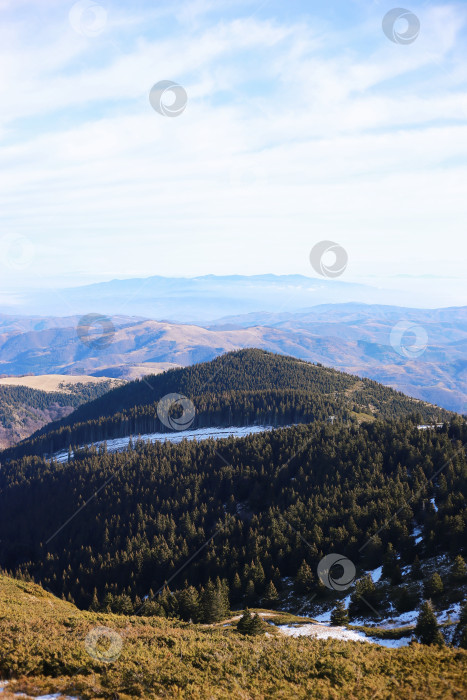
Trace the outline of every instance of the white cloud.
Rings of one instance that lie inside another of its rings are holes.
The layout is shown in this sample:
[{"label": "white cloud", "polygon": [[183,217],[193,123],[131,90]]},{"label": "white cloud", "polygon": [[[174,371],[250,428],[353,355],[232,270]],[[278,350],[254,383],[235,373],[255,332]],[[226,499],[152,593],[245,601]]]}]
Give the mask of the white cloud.
[{"label": "white cloud", "polygon": [[[384,38],[364,51],[345,44],[345,35],[336,33],[336,52],[331,51],[330,40],[303,18],[295,23],[253,17],[206,24],[201,18],[214,7],[210,2],[185,3],[177,15],[182,27],[167,37],[132,36],[127,46],[119,35],[116,48],[111,41],[111,26],[100,44],[84,41],[68,27],[50,41],[51,29],[47,29],[47,42],[15,43],[11,28],[4,25],[1,64],[10,68],[0,74],[0,97],[3,107],[0,117],[0,205],[3,233],[28,235],[36,244],[38,269],[49,276],[67,267],[71,275],[125,274],[184,274],[269,271],[310,273],[306,256],[314,242],[323,238],[338,239],[350,252],[349,274],[361,275],[381,268],[381,274],[456,271],[451,249],[466,245],[462,221],[466,208],[463,190],[467,144],[467,94],[463,44],[458,43],[465,16],[452,6],[426,10],[422,36],[410,47],[393,46]],[[181,80],[190,95],[187,111],[178,119],[164,119],[149,107],[148,89],[160,79]],[[116,27],[124,27],[122,11],[113,18]],[[126,28],[137,26],[140,18],[131,14]],[[4,280],[15,281],[6,269]]]}]

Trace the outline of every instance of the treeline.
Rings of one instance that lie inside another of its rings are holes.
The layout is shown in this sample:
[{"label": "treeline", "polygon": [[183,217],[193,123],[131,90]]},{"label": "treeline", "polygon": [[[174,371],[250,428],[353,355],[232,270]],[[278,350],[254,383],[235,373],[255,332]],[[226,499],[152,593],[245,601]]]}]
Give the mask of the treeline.
[{"label": "treeline", "polygon": [[324,421],[332,416],[341,421],[371,419],[375,416],[388,420],[417,413],[420,422],[436,422],[446,420],[452,415],[442,409],[419,402],[371,380],[363,379],[299,360],[258,350],[244,350],[227,354],[210,362],[168,372],[131,383],[113,390],[102,397],[79,408],[70,417],[48,425],[17,447],[2,454],[2,461],[21,457],[28,454],[49,455],[61,450],[109,439],[154,432],[168,432],[168,428],[160,422],[157,416],[157,403],[164,395],[179,393],[191,398],[197,412],[192,428],[219,426],[242,426],[260,423],[279,426],[302,422]]},{"label": "treeline", "polygon": [[[104,450],[82,450],[71,463],[63,465],[29,456],[11,463],[0,471],[0,567],[17,575],[29,575],[55,593],[69,597],[82,607],[90,606],[94,587],[100,604],[107,594],[128,596],[132,603],[161,588],[171,578],[170,591],[182,590],[184,579],[200,593],[209,581],[226,580],[232,602],[239,606],[268,598],[281,589],[286,578],[294,579],[303,592],[318,586],[316,564],[328,553],[337,552],[351,559],[360,570],[379,566],[392,548],[401,567],[437,553],[465,554],[467,529],[467,465],[464,444],[467,439],[467,426],[459,417],[439,431],[419,431],[411,420],[346,427],[319,422],[242,438],[217,441],[148,444],[138,440],[127,452],[108,454]],[[418,526],[424,538],[417,545],[412,531]]]}]

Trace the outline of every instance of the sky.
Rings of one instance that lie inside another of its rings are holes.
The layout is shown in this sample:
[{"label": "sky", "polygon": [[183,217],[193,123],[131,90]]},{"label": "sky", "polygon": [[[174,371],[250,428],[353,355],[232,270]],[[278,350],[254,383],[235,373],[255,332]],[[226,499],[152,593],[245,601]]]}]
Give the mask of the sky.
[{"label": "sky", "polygon": [[[349,261],[340,279],[406,291],[408,306],[414,290],[426,292],[427,306],[466,305],[467,115],[467,3],[419,2],[408,4],[410,25],[402,18],[392,23],[394,42],[383,32],[383,19],[394,6],[393,2],[362,0],[255,0],[134,0],[130,1],[0,0],[0,305],[14,290],[29,287],[71,286],[123,277],[220,275],[273,273],[318,276],[310,264],[310,250],[323,239],[344,248]],[[157,111],[149,101],[150,90],[163,80],[179,85],[180,114],[166,117],[174,93],[165,93]],[[413,32],[406,44],[396,38],[407,29]]]}]

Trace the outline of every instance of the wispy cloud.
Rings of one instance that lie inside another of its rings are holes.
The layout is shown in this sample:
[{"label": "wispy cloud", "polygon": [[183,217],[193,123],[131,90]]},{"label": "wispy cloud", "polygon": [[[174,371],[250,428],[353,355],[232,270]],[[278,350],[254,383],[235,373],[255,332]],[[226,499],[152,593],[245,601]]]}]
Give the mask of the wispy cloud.
[{"label": "wispy cloud", "polygon": [[[4,283],[30,283],[33,272],[53,276],[65,268],[73,282],[83,274],[185,274],[274,271],[311,273],[306,256],[314,242],[324,238],[337,239],[350,252],[348,274],[449,274],[460,273],[463,256],[451,254],[466,245],[462,222],[466,207],[462,184],[466,177],[467,117],[466,7],[458,4],[420,5],[421,34],[410,47],[390,43],[381,31],[381,18],[390,6],[385,3],[353,3],[339,16],[342,3],[330,3],[337,21],[308,3],[298,3],[294,13],[282,3],[184,2],[157,5],[140,1],[128,8],[119,3],[108,5],[108,24],[100,35],[91,39],[74,32],[68,21],[69,3],[60,0],[38,10],[34,2],[0,3],[4,16],[0,31],[0,162],[1,233],[27,235],[36,244],[35,266],[19,275],[5,268]],[[177,119],[165,119],[151,109],[147,94],[154,83],[167,79],[179,81],[190,98],[186,111]]]}]

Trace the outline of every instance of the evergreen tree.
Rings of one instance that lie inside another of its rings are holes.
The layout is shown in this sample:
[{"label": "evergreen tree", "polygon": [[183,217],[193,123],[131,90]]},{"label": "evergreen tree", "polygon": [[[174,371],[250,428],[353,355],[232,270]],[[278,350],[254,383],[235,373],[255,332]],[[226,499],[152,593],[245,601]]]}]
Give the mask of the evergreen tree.
[{"label": "evergreen tree", "polygon": [[241,633],[245,635],[255,635],[262,634],[266,628],[265,624],[256,612],[253,617],[247,607],[237,624],[237,630]]},{"label": "evergreen tree", "polygon": [[331,625],[336,626],[342,626],[348,623],[349,621],[348,613],[343,602],[341,601],[337,601],[335,606],[331,614]]},{"label": "evergreen tree", "polygon": [[421,644],[430,645],[435,644],[441,646],[444,644],[444,640],[439,628],[431,603],[426,601],[422,604],[415,629],[415,635]]},{"label": "evergreen tree", "polygon": [[298,571],[295,579],[294,584],[295,591],[299,594],[307,594],[312,590],[314,577],[311,569],[307,562],[303,560]]},{"label": "evergreen tree", "polygon": [[262,634],[266,631],[266,626],[264,622],[256,612],[251,621],[249,628],[248,634],[253,635],[257,635]]},{"label": "evergreen tree", "polygon": [[410,573],[411,577],[415,580],[422,580],[423,578],[423,574],[419,557],[416,555],[411,567],[411,571]]},{"label": "evergreen tree", "polygon": [[415,609],[419,601],[419,597],[417,592],[413,590],[406,586],[403,586],[397,590],[394,597],[394,602],[396,609],[399,613],[407,612]]},{"label": "evergreen tree", "polygon": [[450,570],[450,577],[453,582],[458,582],[462,581],[467,578],[467,566],[462,556],[458,555],[455,560]]},{"label": "evergreen tree", "polygon": [[383,577],[390,578],[392,577],[394,568],[395,568],[397,561],[397,556],[392,543],[389,543],[385,554],[383,562],[382,573]]},{"label": "evergreen tree", "polygon": [[439,596],[443,591],[444,586],[441,578],[438,572],[436,572],[428,579],[427,579],[424,585],[424,596],[427,598],[435,598]]},{"label": "evergreen tree", "polygon": [[188,586],[187,582],[185,582],[185,588],[180,592],[178,596],[180,615],[182,619],[187,621],[191,620],[197,623],[201,616],[200,604],[200,600],[198,592],[193,586]]},{"label": "evergreen tree", "polygon": [[264,597],[264,604],[273,609],[278,603],[279,597],[275,586],[273,582],[269,581],[268,585],[267,585]]},{"label": "evergreen tree", "polygon": [[394,567],[390,578],[391,580],[391,585],[395,586],[400,584],[401,582],[402,584],[402,574],[401,569],[399,563],[396,563]]},{"label": "evergreen tree", "polygon": [[247,583],[245,593],[245,597],[246,601],[250,604],[254,601],[255,597],[255,587],[253,582],[250,578]]},{"label": "evergreen tree", "polygon": [[240,633],[245,634],[249,634],[249,632],[253,618],[248,608],[246,608],[237,624],[237,629]]},{"label": "evergreen tree", "polygon": [[228,594],[225,582],[221,582],[218,577],[215,584],[209,579],[205,589],[201,592],[201,601],[200,610],[202,614],[202,622],[211,623],[220,621],[227,616],[229,606],[228,599]]},{"label": "evergreen tree", "polygon": [[242,585],[240,577],[237,571],[233,580],[231,588],[231,592],[232,600],[236,602],[240,601],[242,597]]},{"label": "evergreen tree", "polygon": [[100,609],[99,599],[98,598],[97,590],[98,589],[94,588],[93,594],[89,610],[96,612]]}]

